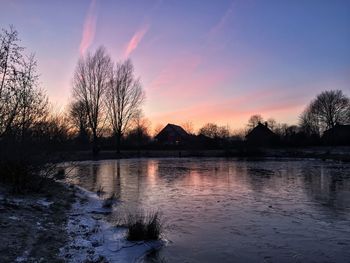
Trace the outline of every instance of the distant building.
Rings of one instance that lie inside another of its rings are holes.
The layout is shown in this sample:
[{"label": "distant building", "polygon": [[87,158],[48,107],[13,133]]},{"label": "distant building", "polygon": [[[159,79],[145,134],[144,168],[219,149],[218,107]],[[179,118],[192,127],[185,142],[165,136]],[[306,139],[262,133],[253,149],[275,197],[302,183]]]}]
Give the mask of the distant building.
[{"label": "distant building", "polygon": [[155,140],[159,142],[160,143],[170,145],[177,145],[182,144],[190,140],[191,136],[180,126],[172,124],[168,124],[155,136]]},{"label": "distant building", "polygon": [[269,129],[267,123],[263,124],[259,122],[257,126],[250,131],[246,136],[246,141],[247,139],[248,144],[259,146],[265,146],[272,145],[276,143],[278,139],[278,137],[274,132]]},{"label": "distant building", "polygon": [[325,131],[322,137],[323,142],[327,144],[334,145],[350,145],[350,125],[340,125],[338,124],[331,128]]}]

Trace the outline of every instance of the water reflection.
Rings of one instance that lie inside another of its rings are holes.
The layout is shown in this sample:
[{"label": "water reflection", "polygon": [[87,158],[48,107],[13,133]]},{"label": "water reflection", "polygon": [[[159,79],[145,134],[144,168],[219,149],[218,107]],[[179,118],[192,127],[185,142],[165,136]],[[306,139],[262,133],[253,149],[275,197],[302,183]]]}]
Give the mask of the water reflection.
[{"label": "water reflection", "polygon": [[282,161],[278,160],[252,161],[217,159],[133,159],[93,162],[84,162],[75,167],[69,177],[70,181],[92,191],[97,191],[101,186],[107,195],[115,194],[121,200],[115,208],[115,214],[120,215],[126,211],[141,209],[161,210],[167,223],[166,236],[171,242],[169,246],[159,252],[158,257],[169,262],[249,262],[256,261],[279,262],[320,261],[327,256],[331,261],[346,262],[350,255],[350,169],[349,165],[297,160]]}]

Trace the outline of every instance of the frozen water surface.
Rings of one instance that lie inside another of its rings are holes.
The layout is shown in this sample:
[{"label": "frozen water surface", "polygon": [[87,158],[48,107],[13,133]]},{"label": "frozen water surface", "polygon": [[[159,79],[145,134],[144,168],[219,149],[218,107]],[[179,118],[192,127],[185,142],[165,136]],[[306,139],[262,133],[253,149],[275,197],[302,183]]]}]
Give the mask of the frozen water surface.
[{"label": "frozen water surface", "polygon": [[106,196],[115,193],[121,200],[115,206],[110,221],[128,212],[142,210],[149,211],[161,210],[166,226],[164,238],[168,240],[167,245],[145,262],[154,262],[157,258],[162,262],[350,262],[350,165],[331,162],[322,162],[317,160],[273,159],[251,161],[213,158],[205,159],[187,158],[189,159],[143,159],[113,160],[78,163],[69,176],[70,181],[91,191],[96,191],[102,187]]}]

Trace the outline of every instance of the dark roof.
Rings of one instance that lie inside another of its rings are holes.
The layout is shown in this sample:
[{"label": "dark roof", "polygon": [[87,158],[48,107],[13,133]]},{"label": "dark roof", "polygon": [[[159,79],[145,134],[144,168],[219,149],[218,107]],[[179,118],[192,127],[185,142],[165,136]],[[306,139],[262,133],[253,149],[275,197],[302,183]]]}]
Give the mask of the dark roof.
[{"label": "dark roof", "polygon": [[172,132],[170,133],[174,133],[178,136],[183,137],[188,137],[189,135],[182,127],[174,124],[167,124],[155,137],[155,138],[159,138],[162,134]]},{"label": "dark roof", "polygon": [[271,137],[276,136],[276,134],[270,130],[267,126],[259,122],[257,126],[249,132],[246,136],[247,139],[251,138],[262,137]]}]

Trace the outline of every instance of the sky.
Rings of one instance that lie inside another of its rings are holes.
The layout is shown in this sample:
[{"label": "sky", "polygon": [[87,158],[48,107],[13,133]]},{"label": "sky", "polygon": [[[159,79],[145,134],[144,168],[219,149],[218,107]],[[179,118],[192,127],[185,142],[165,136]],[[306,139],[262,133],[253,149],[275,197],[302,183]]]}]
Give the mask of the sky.
[{"label": "sky", "polygon": [[143,107],[145,115],[155,127],[161,124],[191,122],[196,129],[209,122],[230,126],[234,129],[244,127],[251,115],[260,114],[265,118],[273,117],[279,122],[296,124],[300,114],[310,100],[323,90],[340,89],[350,96],[350,1],[346,0],[215,0],[80,0],[51,0],[0,0],[0,27],[5,28],[12,24],[18,30],[22,45],[26,47],[26,52],[34,52],[37,59],[41,85],[47,92],[54,108],[63,110],[72,98],[72,79],[79,56],[92,52],[103,44],[115,62],[130,58],[134,64],[136,73],[140,78],[147,97]]}]

